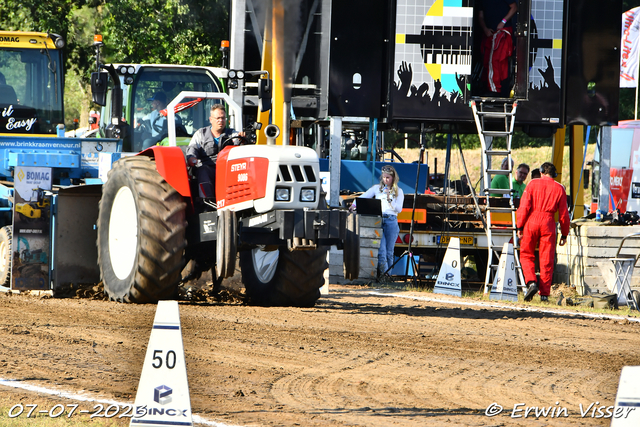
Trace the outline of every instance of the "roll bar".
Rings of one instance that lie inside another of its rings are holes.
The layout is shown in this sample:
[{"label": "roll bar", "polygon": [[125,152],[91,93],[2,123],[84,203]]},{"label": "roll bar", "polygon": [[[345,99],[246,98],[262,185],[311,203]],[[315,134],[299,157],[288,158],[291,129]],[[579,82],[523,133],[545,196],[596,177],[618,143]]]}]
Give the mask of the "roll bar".
[{"label": "roll bar", "polygon": [[175,108],[183,99],[188,98],[219,99],[224,100],[230,108],[229,115],[231,127],[235,129],[242,129],[242,109],[227,93],[213,92],[181,91],[167,106],[167,125],[169,142],[169,146],[176,146]]}]

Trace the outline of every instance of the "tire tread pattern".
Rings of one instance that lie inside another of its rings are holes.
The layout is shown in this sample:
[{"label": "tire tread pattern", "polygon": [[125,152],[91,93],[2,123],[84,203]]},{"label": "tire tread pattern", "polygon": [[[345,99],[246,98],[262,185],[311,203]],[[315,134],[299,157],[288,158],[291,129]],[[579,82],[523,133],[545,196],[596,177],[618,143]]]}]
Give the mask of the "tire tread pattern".
[{"label": "tire tread pattern", "polygon": [[313,250],[290,251],[285,248],[280,248],[277,269],[273,278],[269,283],[260,283],[253,271],[254,268],[250,251],[243,251],[240,258],[242,277],[247,293],[249,303],[254,305],[269,306],[280,306],[313,307],[320,297],[320,289],[324,284],[324,270],[329,267],[326,258],[328,248],[323,247]]},{"label": "tire tread pattern", "polygon": [[277,305],[282,305],[281,302],[301,307],[312,307],[320,297],[320,289],[324,284],[324,270],[328,268],[327,257],[327,249],[320,248],[315,250],[295,251],[281,251],[279,263],[283,263],[277,275],[279,279],[276,283],[276,288],[271,300]]},{"label": "tire tread pattern", "polygon": [[[186,237],[186,204],[180,194],[165,181],[156,169],[154,160],[144,156],[133,156],[120,159],[109,173],[100,204],[100,211],[98,223],[98,257],[105,291],[111,300],[136,303],[154,303],[160,300],[174,298],[181,276],[181,271],[184,266],[183,254],[187,244]],[[114,195],[122,185],[109,185],[117,178],[119,183],[127,183],[131,190],[139,210],[139,226],[136,261],[132,274],[123,281],[119,280],[108,265],[110,261],[108,250],[108,231],[112,197],[105,197],[105,193],[110,192]]]}]

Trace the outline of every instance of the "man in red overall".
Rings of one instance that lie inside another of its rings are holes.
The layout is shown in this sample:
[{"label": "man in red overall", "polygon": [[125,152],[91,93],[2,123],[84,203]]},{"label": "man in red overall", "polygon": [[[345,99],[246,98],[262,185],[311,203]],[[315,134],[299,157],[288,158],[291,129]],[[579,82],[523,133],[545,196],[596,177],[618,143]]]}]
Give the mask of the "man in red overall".
[{"label": "man in red overall", "polygon": [[[568,212],[565,187],[553,179],[557,176],[555,165],[546,161],[540,168],[542,174],[541,179],[531,180],[524,191],[517,214],[517,234],[521,241],[521,263],[527,286],[525,301],[530,301],[536,293],[540,291],[541,301],[548,301],[553,275],[556,246],[556,225],[554,214],[559,211],[559,220],[561,227],[561,238],[559,243],[562,247],[566,242],[566,238],[570,230],[570,220]],[[536,281],[535,260],[535,248],[539,243],[540,273],[540,282]]]}]

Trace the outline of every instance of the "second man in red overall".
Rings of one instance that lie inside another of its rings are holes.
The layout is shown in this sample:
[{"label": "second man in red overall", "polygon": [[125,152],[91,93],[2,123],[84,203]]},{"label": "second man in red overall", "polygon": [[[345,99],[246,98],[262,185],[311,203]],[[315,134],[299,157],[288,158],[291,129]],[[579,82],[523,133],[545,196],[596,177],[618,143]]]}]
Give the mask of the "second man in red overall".
[{"label": "second man in red overall", "polygon": [[[541,179],[536,179],[529,182],[524,191],[517,214],[517,234],[521,240],[520,245],[521,261],[523,272],[527,286],[525,301],[530,301],[539,290],[542,301],[547,301],[550,293],[553,275],[556,249],[556,228],[555,213],[558,212],[561,231],[560,247],[564,245],[570,229],[570,220],[568,212],[566,192],[564,186],[554,180],[557,175],[555,165],[546,161],[540,168],[542,174]],[[540,276],[539,283],[536,277],[535,264],[535,246],[539,244]]]}]

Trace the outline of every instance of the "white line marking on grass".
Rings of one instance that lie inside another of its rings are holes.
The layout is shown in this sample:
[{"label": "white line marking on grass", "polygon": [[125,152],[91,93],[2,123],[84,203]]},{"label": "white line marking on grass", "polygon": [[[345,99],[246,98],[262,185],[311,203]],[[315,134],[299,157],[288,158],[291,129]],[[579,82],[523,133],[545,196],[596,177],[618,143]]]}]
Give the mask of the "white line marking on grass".
[{"label": "white line marking on grass", "polygon": [[[58,390],[49,389],[41,386],[30,384],[16,380],[0,378],[0,385],[18,389],[22,389],[27,391],[50,395],[77,401],[102,403],[112,405],[112,404],[122,406],[134,404],[131,402],[120,402],[111,400],[95,398],[91,397],[91,396]],[[205,419],[197,415],[193,414],[192,417],[194,424],[200,424],[215,427],[241,427],[241,426],[226,424]]]}]

